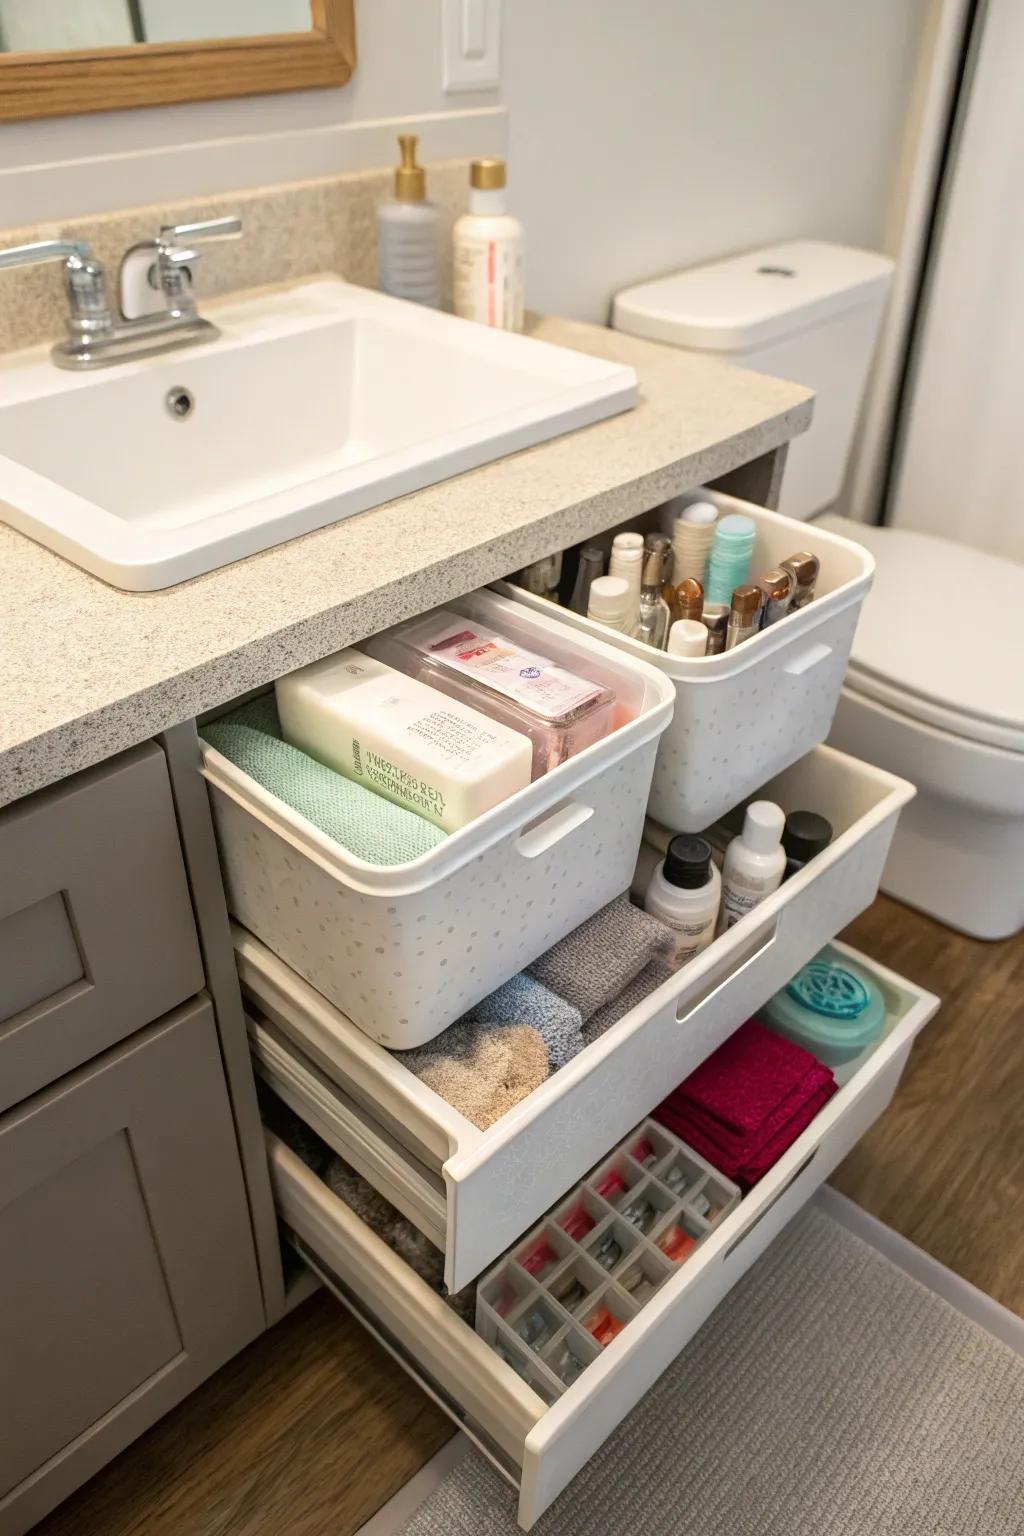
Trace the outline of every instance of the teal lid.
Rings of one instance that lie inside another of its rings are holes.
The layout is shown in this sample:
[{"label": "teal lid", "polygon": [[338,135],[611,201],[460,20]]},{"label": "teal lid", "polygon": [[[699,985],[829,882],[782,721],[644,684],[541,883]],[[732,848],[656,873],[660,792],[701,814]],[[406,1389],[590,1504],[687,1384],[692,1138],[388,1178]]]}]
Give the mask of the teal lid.
[{"label": "teal lid", "polygon": [[826,948],[805,966],[763,1009],[764,1019],[773,1029],[799,1044],[830,1066],[840,1065],[856,1057],[880,1036],[885,1026],[886,1008],[884,997],[871,977],[858,969],[835,951]]}]

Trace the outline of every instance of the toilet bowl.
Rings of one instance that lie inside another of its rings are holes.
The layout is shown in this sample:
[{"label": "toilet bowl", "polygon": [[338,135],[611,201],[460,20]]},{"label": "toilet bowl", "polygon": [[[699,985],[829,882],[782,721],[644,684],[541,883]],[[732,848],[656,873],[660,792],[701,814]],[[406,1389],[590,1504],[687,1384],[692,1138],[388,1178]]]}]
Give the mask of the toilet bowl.
[{"label": "toilet bowl", "polygon": [[864,606],[830,739],[835,746],[913,781],[919,796],[903,811],[882,882],[882,890],[971,935],[987,939],[1004,938],[1024,928],[1024,650],[1020,616],[1024,598],[1024,566],[932,535],[904,529],[866,526],[826,513],[820,524],[869,548],[877,563],[875,583]]}]

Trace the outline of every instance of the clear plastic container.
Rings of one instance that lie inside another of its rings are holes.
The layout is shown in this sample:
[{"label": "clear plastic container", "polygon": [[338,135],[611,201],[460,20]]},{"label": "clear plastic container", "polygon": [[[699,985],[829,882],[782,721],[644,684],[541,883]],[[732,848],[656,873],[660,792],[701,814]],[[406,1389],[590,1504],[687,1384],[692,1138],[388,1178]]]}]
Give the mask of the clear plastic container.
[{"label": "clear plastic container", "polygon": [[422,681],[530,737],[533,748],[532,779],[536,779],[602,738],[612,729],[615,694],[610,688],[569,670],[493,628],[449,610],[441,609],[383,632],[361,647],[371,656]]}]

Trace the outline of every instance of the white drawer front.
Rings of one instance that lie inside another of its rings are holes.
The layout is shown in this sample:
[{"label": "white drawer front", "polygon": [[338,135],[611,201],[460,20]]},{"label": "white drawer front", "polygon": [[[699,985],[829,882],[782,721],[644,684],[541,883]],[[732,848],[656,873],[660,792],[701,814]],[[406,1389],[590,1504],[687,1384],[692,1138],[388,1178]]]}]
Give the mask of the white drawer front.
[{"label": "white drawer front", "polygon": [[722,1223],[634,1320],[550,1408],[420,1281],[281,1142],[269,1137],[272,1174],[281,1217],[332,1285],[374,1323],[396,1355],[424,1377],[435,1396],[469,1426],[511,1476],[518,1469],[521,1525],[528,1529],[597,1450],[612,1429],[635,1406],[729,1290],[885,1108],[897,1086],[914,1038],[939,1005],[937,998],[850,950],[851,958],[873,971],[890,1007],[890,1024],[884,1042],[760,1183]]},{"label": "white drawer front", "polygon": [[839,832],[833,845],[619,1023],[572,1060],[487,1131],[475,1128],[250,936],[235,930],[239,970],[252,1009],[268,1017],[276,1031],[254,1032],[255,1056],[262,1072],[293,1108],[446,1252],[446,1284],[455,1292],[480,1273],[663,1098],[668,1087],[681,1080],[868,904],[876,892],[900,806],[914,793],[904,782],[826,748],[818,748],[764,789],[786,809],[813,808],[828,816]]}]

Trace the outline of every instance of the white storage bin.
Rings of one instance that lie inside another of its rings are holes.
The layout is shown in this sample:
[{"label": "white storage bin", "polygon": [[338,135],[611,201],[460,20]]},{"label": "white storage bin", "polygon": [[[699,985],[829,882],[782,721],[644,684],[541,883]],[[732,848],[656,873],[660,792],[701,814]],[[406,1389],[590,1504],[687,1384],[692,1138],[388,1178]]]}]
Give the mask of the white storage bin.
[{"label": "white storage bin", "polygon": [[280,1140],[268,1135],[271,1176],[279,1213],[304,1259],[504,1471],[520,1490],[519,1521],[528,1530],[650,1388],[725,1296],[886,1108],[900,1079],[915,1036],[938,1008],[938,998],[844,947],[881,985],[889,1014],[885,1038],[858,1073],[828,1103],[770,1171],[657,1290],[645,1307],[552,1405],[545,1401],[425,1284]]},{"label": "white storage bin", "polygon": [[629,886],[641,836],[658,738],[672,715],[673,687],[658,671],[542,614],[536,615],[491,592],[478,592],[449,605],[613,689],[628,722],[414,860],[395,867],[374,866],[354,856],[261,787],[209,745],[203,746],[203,772],[208,782],[230,913],[373,1038],[396,1050],[426,1042]]},{"label": "white storage bin", "polygon": [[235,943],[257,1069],[283,1099],[445,1253],[445,1281],[452,1292],[462,1288],[509,1247],[735,1029],[874,899],[900,808],[914,793],[912,785],[822,746],[763,789],[785,809],[812,808],[827,816],[836,831],[833,843],[711,946],[487,1130],[479,1130],[252,938],[236,929]]},{"label": "white storage bin", "polygon": [[[665,826],[678,831],[700,831],[751,794],[758,786],[826,739],[835,711],[861,607],[873,577],[874,559],[863,547],[813,525],[797,522],[720,492],[697,490],[626,526],[671,533],[673,518],[690,502],[710,499],[723,513],[743,513],[757,524],[757,539],[750,569],[752,578],[801,549],[817,555],[822,567],[813,602],[727,653],[695,658],[669,655],[564,608],[557,609],[560,619],[578,633],[604,637],[625,654],[652,664],[673,684],[677,698],[673,719],[661,742],[651,791],[650,814]],[[551,604],[506,582],[495,588],[533,611],[551,612]]]}]

